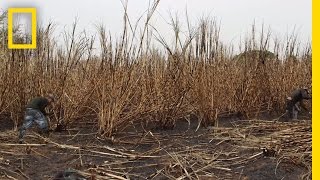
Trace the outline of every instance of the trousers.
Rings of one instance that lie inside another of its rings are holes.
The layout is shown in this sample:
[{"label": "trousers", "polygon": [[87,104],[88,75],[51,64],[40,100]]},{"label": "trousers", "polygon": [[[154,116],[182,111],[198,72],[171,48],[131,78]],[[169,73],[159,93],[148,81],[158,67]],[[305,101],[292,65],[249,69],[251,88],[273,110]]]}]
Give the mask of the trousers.
[{"label": "trousers", "polygon": [[299,113],[298,107],[299,103],[294,104],[292,101],[293,100],[289,100],[287,101],[286,110],[288,118],[288,119],[292,119],[296,120],[298,117],[298,111]]},{"label": "trousers", "polygon": [[49,128],[48,127],[48,123],[47,119],[44,114],[40,111],[35,109],[29,108],[27,108],[25,112],[23,125],[20,127],[19,134],[19,139],[23,139],[23,138],[25,134],[27,129],[31,127],[34,124],[32,123],[36,123],[39,127],[41,129],[42,133],[48,133]]}]

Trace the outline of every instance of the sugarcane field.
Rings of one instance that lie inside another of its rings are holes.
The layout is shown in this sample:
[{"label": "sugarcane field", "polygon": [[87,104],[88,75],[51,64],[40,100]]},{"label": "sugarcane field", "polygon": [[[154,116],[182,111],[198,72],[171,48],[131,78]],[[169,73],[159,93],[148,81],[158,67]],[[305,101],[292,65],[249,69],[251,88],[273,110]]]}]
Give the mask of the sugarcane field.
[{"label": "sugarcane field", "polygon": [[[22,1],[10,2],[6,0],[0,3],[0,180],[104,180],[108,179],[129,180],[205,180],[209,179],[234,180],[312,180],[312,55],[311,36],[308,32],[311,10],[311,1],[285,1],[274,6],[273,1],[259,2],[251,0],[232,1],[206,0],[155,0],[133,1],[123,0],[104,2],[96,0],[90,1]],[[25,26],[25,19],[19,13],[32,20]],[[266,10],[269,6],[275,8]]]}]

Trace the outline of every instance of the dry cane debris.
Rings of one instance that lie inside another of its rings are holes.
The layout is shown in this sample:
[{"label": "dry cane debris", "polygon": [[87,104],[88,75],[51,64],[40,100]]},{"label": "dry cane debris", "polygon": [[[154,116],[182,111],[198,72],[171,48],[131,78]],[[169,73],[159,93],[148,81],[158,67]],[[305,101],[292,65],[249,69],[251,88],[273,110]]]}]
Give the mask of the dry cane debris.
[{"label": "dry cane debris", "polygon": [[[303,121],[287,123],[270,121],[239,121],[234,128],[213,127],[204,130],[200,133],[173,134],[167,135],[154,132],[140,133],[119,137],[119,141],[113,146],[103,144],[99,145],[90,143],[86,144],[73,143],[65,144],[69,141],[61,141],[66,135],[53,135],[49,139],[36,134],[28,135],[34,143],[17,145],[12,143],[12,139],[16,139],[16,134],[13,132],[1,133],[0,158],[1,176],[10,179],[30,179],[23,171],[25,167],[32,165],[28,159],[34,156],[42,160],[51,159],[51,151],[57,152],[55,156],[66,153],[70,159],[64,162],[77,169],[79,174],[92,179],[157,179],[161,178],[178,179],[201,179],[212,178],[223,179],[246,178],[246,168],[252,163],[259,161],[268,163],[270,159],[276,163],[272,176],[277,177],[277,168],[286,163],[291,163],[307,170],[300,178],[311,179],[311,122]],[[77,139],[83,136],[79,132],[69,137]],[[138,146],[133,144],[127,145],[125,139],[132,142],[139,142]],[[139,149],[139,146],[148,146],[149,148]],[[103,139],[92,136],[98,141]],[[17,168],[17,163],[18,159],[21,164]],[[100,159],[99,163],[93,159]],[[49,178],[54,174],[48,174]]]}]

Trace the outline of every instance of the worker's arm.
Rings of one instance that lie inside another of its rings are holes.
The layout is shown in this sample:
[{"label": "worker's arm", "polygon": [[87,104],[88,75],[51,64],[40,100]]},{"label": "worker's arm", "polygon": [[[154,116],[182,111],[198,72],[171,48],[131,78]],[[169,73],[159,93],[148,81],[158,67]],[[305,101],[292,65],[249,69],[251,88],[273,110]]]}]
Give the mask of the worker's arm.
[{"label": "worker's arm", "polygon": [[295,105],[294,105],[296,110],[299,111],[301,111],[301,109],[298,104],[297,102]]},{"label": "worker's arm", "polygon": [[[48,109],[48,107],[47,107],[47,111],[46,110],[44,110],[44,114],[45,116],[50,116],[54,114],[54,112],[52,111],[51,107],[50,109]],[[49,111],[48,110],[49,110]],[[51,110],[51,111],[50,110]]]},{"label": "worker's arm", "polygon": [[308,96],[303,99],[309,100],[312,99],[311,95],[308,95]]},{"label": "worker's arm", "polygon": [[311,99],[311,95],[310,94],[307,90],[303,90],[301,94],[302,94],[302,98],[307,100]]},{"label": "worker's arm", "polygon": [[300,101],[300,105],[304,110],[308,111],[308,109],[307,108],[303,102],[304,101]]},{"label": "worker's arm", "polygon": [[47,116],[47,112],[46,112],[45,108],[44,108],[40,109],[40,110],[44,116]]},{"label": "worker's arm", "polygon": [[42,111],[45,116],[49,116],[54,114],[52,110],[52,106],[48,103],[48,100],[45,100],[44,107],[43,106],[43,111]]}]

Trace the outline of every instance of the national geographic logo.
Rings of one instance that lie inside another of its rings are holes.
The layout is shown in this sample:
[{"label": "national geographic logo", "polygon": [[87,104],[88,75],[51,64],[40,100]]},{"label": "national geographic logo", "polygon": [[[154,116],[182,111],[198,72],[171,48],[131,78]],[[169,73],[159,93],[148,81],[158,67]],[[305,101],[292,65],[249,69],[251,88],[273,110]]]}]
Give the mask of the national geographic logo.
[{"label": "national geographic logo", "polygon": [[[11,49],[36,49],[36,42],[37,30],[36,32],[37,23],[36,8],[9,8],[8,11],[8,48]],[[13,15],[16,14],[24,14],[26,13],[30,13],[31,15],[31,34],[32,36],[31,41],[32,39],[31,44],[15,44],[13,41]]]}]

